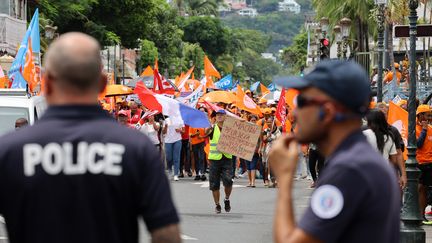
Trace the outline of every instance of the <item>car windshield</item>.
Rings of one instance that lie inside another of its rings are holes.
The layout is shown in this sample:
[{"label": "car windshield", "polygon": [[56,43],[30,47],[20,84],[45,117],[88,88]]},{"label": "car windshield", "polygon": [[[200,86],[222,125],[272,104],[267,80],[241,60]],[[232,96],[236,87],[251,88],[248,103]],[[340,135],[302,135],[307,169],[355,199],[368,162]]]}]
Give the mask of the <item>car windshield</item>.
[{"label": "car windshield", "polygon": [[20,118],[24,118],[28,120],[29,122],[29,113],[27,108],[7,107],[0,107],[0,135],[2,135],[6,133],[15,129],[15,121]]}]

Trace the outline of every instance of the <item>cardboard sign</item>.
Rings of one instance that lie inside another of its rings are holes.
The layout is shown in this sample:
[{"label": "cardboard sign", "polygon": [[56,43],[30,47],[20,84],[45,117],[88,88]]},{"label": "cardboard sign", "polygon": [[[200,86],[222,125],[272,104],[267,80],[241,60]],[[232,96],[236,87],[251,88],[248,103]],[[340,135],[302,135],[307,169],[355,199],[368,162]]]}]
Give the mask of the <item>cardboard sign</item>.
[{"label": "cardboard sign", "polygon": [[222,132],[217,146],[217,150],[226,153],[231,154],[238,157],[246,160],[251,161],[253,157],[261,131],[261,127],[257,125],[243,120],[237,119],[233,117],[227,116],[223,126]]}]

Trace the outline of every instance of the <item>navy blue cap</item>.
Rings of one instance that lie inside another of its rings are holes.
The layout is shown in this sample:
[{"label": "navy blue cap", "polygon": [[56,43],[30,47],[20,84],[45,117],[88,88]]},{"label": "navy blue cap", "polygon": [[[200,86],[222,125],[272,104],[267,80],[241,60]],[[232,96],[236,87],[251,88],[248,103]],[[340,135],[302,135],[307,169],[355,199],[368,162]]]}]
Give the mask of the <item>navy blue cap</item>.
[{"label": "navy blue cap", "polygon": [[279,85],[287,88],[302,89],[310,87],[314,87],[319,89],[334,99],[354,112],[362,114],[367,112],[369,104],[371,92],[369,78],[365,70],[358,64],[351,61],[328,60],[319,62],[310,73],[302,77],[279,77],[275,78],[274,82]]},{"label": "navy blue cap", "polygon": [[223,109],[219,109],[221,110],[216,111],[216,114],[226,114],[226,111]]}]

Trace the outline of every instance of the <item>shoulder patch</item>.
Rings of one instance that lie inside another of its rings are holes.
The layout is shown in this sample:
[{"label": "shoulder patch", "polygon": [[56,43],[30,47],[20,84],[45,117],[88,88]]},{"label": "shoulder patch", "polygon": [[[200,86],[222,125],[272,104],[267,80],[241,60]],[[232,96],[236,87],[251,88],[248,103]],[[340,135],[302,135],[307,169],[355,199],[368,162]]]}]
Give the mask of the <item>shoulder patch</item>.
[{"label": "shoulder patch", "polygon": [[342,194],[340,190],[336,187],[332,185],[323,185],[316,189],[313,194],[311,198],[311,208],[314,213],[320,218],[325,219],[330,219],[335,217],[342,211],[344,203],[344,199]]}]

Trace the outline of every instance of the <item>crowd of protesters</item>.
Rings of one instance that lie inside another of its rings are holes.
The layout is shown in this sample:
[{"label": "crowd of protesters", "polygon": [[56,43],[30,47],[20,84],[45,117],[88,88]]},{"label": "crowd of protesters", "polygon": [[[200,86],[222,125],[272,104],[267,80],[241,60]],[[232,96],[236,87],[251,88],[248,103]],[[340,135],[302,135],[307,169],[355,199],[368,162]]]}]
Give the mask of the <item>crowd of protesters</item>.
[{"label": "crowd of protesters", "polygon": [[[132,128],[138,129],[149,137],[160,152],[165,161],[168,174],[175,182],[185,177],[193,177],[197,181],[206,181],[210,163],[209,159],[210,141],[209,135],[204,128],[192,128],[181,124],[177,124],[161,114],[151,114],[145,117],[144,121],[139,125],[141,117],[146,113],[146,108],[138,101],[126,101],[122,99],[116,103],[116,109],[111,111],[112,115],[121,123]],[[271,188],[277,187],[277,181],[268,162],[268,156],[274,141],[283,134],[295,132],[296,122],[291,109],[287,108],[287,120],[284,128],[280,121],[276,119],[277,101],[271,101],[261,98],[246,89],[246,95],[250,96],[260,107],[263,116],[256,115],[240,109],[235,104],[217,103],[216,105],[230,114],[258,125],[261,127],[261,135],[258,141],[253,158],[250,162],[232,155],[232,180],[243,176],[248,178],[248,187],[256,188],[256,181],[262,181],[263,186]],[[369,142],[398,172],[401,191],[406,187],[407,181],[404,153],[406,146],[399,130],[387,122],[389,104],[371,102],[370,110],[363,120],[363,133]],[[427,205],[432,205],[432,194],[428,188],[432,186],[432,111],[430,106],[417,103],[417,158],[422,175],[420,179],[419,192],[420,207],[423,213]],[[315,183],[324,167],[325,159],[317,149],[316,144],[305,144],[301,146],[297,171],[296,179],[311,180],[310,187],[315,187]],[[216,111],[204,104],[199,103],[197,109],[207,114],[212,125],[216,124]],[[407,110],[407,100],[401,100],[396,104],[403,109]],[[425,216],[424,224],[432,224]]]}]

